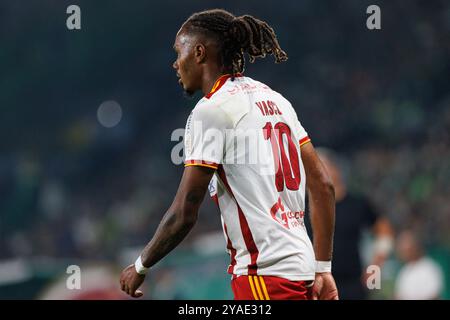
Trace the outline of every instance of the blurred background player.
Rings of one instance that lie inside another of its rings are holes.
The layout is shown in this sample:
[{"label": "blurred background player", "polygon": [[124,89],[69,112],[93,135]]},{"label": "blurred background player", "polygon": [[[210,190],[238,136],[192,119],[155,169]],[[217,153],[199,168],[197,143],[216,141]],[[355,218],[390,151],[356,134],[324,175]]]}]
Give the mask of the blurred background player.
[{"label": "blurred background player", "polygon": [[[256,300],[285,299],[338,299],[338,294],[331,271],[332,248],[334,224],[334,192],[332,184],[292,106],[284,97],[264,84],[242,75],[246,53],[252,62],[258,57],[273,55],[277,63],[287,60],[287,55],[280,47],[273,29],[265,22],[248,15],[236,17],[227,11],[216,9],[193,14],[182,26],[176,36],[174,48],[178,56],[173,65],[184,91],[190,95],[202,90],[204,96],[197,104],[187,120],[185,138],[185,169],[176,196],[152,239],[135,262],[122,271],[120,281],[122,290],[133,297],[142,296],[143,292],[137,290],[142,283],[148,270],[181,242],[196,223],[199,208],[209,184],[210,193],[220,209],[223,226],[231,261],[228,271],[232,276],[232,288],[235,299]],[[312,226],[314,230],[314,248],[309,238],[303,222],[306,189],[309,195]],[[246,135],[255,137],[249,145],[246,141]]]},{"label": "blurred background player", "polygon": [[409,229],[401,232],[398,236],[396,246],[397,255],[404,264],[401,268],[397,276],[394,295],[395,299],[404,300],[425,300],[440,299],[444,289],[444,274],[440,265],[427,255],[422,242],[420,234]]},{"label": "blurred background player", "polygon": [[333,273],[339,289],[340,299],[368,299],[368,292],[366,282],[367,275],[365,263],[360,251],[362,243],[364,231],[369,231],[373,237],[373,253],[370,258],[368,265],[377,265],[382,267],[393,246],[393,229],[389,221],[386,217],[378,215],[368,199],[363,196],[349,193],[346,182],[348,170],[344,159],[331,149],[323,148],[317,148],[317,152],[333,182],[335,191],[336,207],[335,238],[334,242]]}]

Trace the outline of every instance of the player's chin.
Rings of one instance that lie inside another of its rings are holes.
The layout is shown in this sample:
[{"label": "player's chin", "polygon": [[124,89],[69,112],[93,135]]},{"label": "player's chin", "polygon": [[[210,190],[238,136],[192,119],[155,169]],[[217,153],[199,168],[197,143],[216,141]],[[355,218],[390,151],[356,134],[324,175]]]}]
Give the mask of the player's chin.
[{"label": "player's chin", "polygon": [[196,90],[193,90],[190,88],[183,85],[182,85],[184,92],[187,97],[192,97],[194,95],[195,91]]},{"label": "player's chin", "polygon": [[192,97],[196,91],[196,90],[191,89],[189,86],[182,82],[181,77],[178,82],[183,89],[185,97]]},{"label": "player's chin", "polygon": [[196,92],[188,89],[185,89],[184,92],[187,97],[192,97],[195,93]]}]

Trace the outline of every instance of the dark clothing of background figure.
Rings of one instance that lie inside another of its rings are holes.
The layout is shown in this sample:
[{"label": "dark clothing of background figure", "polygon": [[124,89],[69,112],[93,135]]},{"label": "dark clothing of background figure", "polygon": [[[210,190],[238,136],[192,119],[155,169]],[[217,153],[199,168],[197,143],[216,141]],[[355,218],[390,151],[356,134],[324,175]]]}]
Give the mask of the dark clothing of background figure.
[{"label": "dark clothing of background figure", "polygon": [[[368,228],[372,228],[376,221],[377,216],[369,201],[362,197],[347,195],[344,199],[336,203],[336,214],[332,268],[332,272],[337,285],[340,299],[367,299],[367,288],[362,285],[361,278],[363,267],[359,249],[362,237],[362,232]],[[305,214],[305,224],[310,235],[312,235],[312,230],[309,218],[309,214]]]}]

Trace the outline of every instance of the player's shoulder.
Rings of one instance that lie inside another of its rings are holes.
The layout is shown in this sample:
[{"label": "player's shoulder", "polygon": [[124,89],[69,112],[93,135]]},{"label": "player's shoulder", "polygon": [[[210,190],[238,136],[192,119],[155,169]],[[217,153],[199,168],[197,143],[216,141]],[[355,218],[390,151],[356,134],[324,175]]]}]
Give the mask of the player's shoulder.
[{"label": "player's shoulder", "polygon": [[220,116],[223,112],[222,108],[220,107],[223,105],[224,101],[219,101],[216,99],[208,99],[204,97],[202,99],[198,101],[193,110],[193,113],[198,115],[211,116]]},{"label": "player's shoulder", "polygon": [[204,97],[198,102],[193,111],[198,116],[222,118],[226,118],[230,122],[230,126],[234,126],[249,110],[248,99],[247,101],[237,89],[244,83],[242,76],[233,81],[229,80],[221,86],[221,88],[215,92]]},{"label": "player's shoulder", "polygon": [[289,106],[291,108],[293,107],[289,99],[287,99],[284,95],[279,92],[275,90],[271,89],[271,95],[275,97],[276,97],[276,99],[283,102],[283,104]]},{"label": "player's shoulder", "polygon": [[223,109],[220,104],[218,104],[212,100],[202,98],[196,105],[193,110],[190,117],[195,121],[201,121],[205,126],[224,127],[228,128],[232,126],[232,122],[228,114]]},{"label": "player's shoulder", "polygon": [[292,108],[292,104],[291,103],[284,95],[279,92],[275,90],[265,83],[262,82],[251,78],[247,78],[249,82],[251,87],[256,87],[258,91],[263,91],[268,94],[271,98],[276,100],[282,102],[283,105],[286,105]]}]

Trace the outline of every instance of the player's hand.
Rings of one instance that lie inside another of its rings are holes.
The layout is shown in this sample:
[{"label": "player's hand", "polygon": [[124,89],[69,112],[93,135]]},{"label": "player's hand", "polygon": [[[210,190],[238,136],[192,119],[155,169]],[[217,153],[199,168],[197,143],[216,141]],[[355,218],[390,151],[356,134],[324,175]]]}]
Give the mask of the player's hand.
[{"label": "player's hand", "polygon": [[315,280],[313,288],[312,296],[313,300],[338,300],[338,293],[335,281],[331,273],[327,272],[328,273],[316,273]]},{"label": "player's hand", "polygon": [[120,280],[121,290],[129,295],[134,298],[140,298],[143,294],[142,290],[137,290],[141,285],[145,279],[145,275],[137,274],[134,264],[127,266],[121,273]]}]

